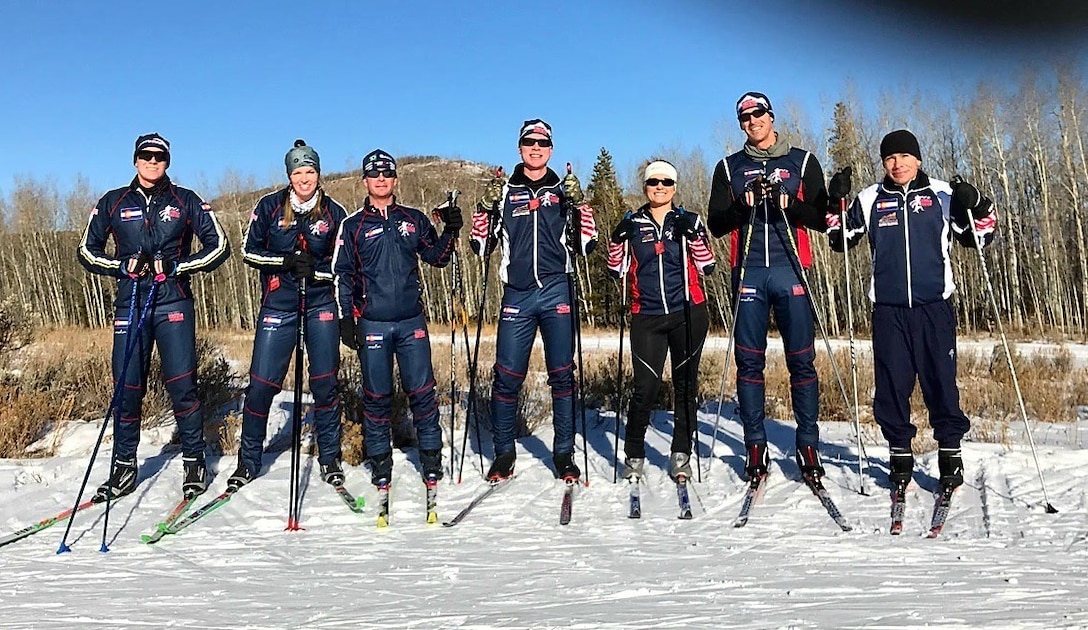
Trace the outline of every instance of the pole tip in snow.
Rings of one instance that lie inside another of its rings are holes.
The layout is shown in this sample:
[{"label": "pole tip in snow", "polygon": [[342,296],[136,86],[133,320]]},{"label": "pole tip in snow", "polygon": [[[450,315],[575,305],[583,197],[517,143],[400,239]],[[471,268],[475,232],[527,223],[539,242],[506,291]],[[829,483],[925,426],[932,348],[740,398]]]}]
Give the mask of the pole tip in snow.
[{"label": "pole tip in snow", "polygon": [[108,546],[104,543],[101,546],[99,551],[102,553],[108,553],[110,550]]},{"label": "pole tip in snow", "polygon": [[70,546],[62,542],[59,547],[56,553],[58,555],[65,553],[71,552]]},{"label": "pole tip in snow", "polygon": [[1054,514],[1058,513],[1058,511],[1053,505],[1048,502],[1046,505],[1045,509],[1046,513],[1050,514]]}]

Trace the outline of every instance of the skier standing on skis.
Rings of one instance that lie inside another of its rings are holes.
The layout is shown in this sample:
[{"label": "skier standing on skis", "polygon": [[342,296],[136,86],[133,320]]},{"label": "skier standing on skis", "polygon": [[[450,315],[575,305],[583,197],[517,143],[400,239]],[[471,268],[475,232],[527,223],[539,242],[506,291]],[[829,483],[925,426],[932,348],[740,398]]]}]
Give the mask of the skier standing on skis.
[{"label": "skier standing on skis", "polygon": [[[192,191],[174,184],[166,173],[170,163],[170,143],[156,132],[137,137],[133,158],[137,173],[129,185],[107,192],[93,208],[77,251],[81,264],[90,272],[117,278],[112,365],[114,383],[125,381],[114,427],[113,462],[109,479],[98,488],[94,500],[116,499],[135,490],[139,471],[136,461],[143,398],[145,394],[153,343],[158,345],[164,380],[169,393],[182,444],[184,475],[182,489],[185,499],[197,496],[206,490],[205,443],[203,433],[203,413],[197,391],[194,301],[190,285],[190,274],[213,271],[229,257],[231,247],[211,207]],[[141,312],[130,313],[128,304],[134,285],[138,293],[137,304],[144,304],[150,291],[155,293],[126,373],[120,374],[129,341],[129,332],[136,329]],[[112,234],[114,245],[111,253],[106,252],[106,242]],[[199,240],[201,251],[192,253],[193,238]]]},{"label": "skier standing on skis", "polygon": [[[910,443],[917,431],[910,421],[910,397],[917,379],[920,384],[937,444],[941,488],[955,488],[963,483],[961,440],[969,428],[969,420],[960,408],[956,374],[956,316],[949,298],[954,290],[950,254],[952,238],[967,247],[976,247],[975,233],[984,247],[992,240],[997,223],[993,203],[972,185],[962,181],[952,184],[929,177],[922,169],[921,149],[915,136],[905,129],[886,134],[879,147],[886,175],[881,182],[863,189],[851,203],[844,227],[837,210],[826,214],[830,246],[838,252],[855,245],[868,233],[873,262],[868,298],[874,303],[872,317],[875,392],[873,402],[874,416],[890,446],[892,492],[901,497],[911,479],[914,462]],[[843,199],[850,193],[849,177],[830,185],[832,198]]]},{"label": "skier standing on skis", "polygon": [[428,331],[423,309],[419,261],[441,268],[449,263],[463,220],[460,208],[455,206],[442,208],[443,231],[439,235],[424,212],[398,204],[394,192],[397,180],[396,161],[381,149],[370,152],[362,162],[368,195],[360,208],[341,223],[333,260],[333,269],[342,343],[358,351],[362,371],[364,440],[375,487],[389,487],[393,466],[390,425],[392,419],[393,359],[397,359],[402,387],[408,397],[417,434],[423,480],[431,484],[442,478],[441,451],[442,441]]},{"label": "skier standing on skis", "polygon": [[750,480],[765,477],[769,463],[765,427],[765,396],[764,375],[769,317],[772,310],[783,341],[786,365],[790,374],[791,396],[796,429],[797,460],[805,479],[818,479],[825,474],[819,458],[819,386],[814,361],[814,316],[800,270],[811,265],[811,252],[807,230],[824,231],[828,200],[822,168],[812,153],[792,146],[774,130],[774,113],[768,96],[749,91],[736,102],[738,122],[747,139],[742,150],[721,160],[714,169],[707,224],[714,237],[730,234],[733,294],[738,303],[735,327],[735,358],[737,365],[737,395],[747,454],[746,471]]},{"label": "skier standing on skis", "polygon": [[346,214],[344,207],[325,193],[321,185],[319,154],[301,139],[284,156],[289,186],[263,196],[254,207],[244,241],[244,262],[260,271],[262,300],[257,319],[248,385],[243,408],[242,436],[237,468],[228,481],[228,488],[236,491],[259,475],[269,412],[274,396],[281,390],[295,347],[299,322],[299,282],[305,282],[305,341],[314,411],[321,477],[326,482],[338,486],[344,482],[340,445],[341,410],[337,389],[337,373],[339,365],[339,326],[333,294],[332,255],[337,231]]},{"label": "skier standing on skis", "polygon": [[715,264],[704,225],[699,215],[674,205],[678,182],[677,169],[665,160],[654,160],[644,168],[644,189],[648,202],[621,220],[613,230],[608,250],[608,266],[614,276],[629,275],[631,287],[631,321],[630,338],[634,379],[626,427],[624,477],[637,482],[642,475],[645,458],[645,434],[661,383],[666,354],[671,355],[671,370],[675,404],[669,475],[677,482],[691,478],[690,456],[696,419],[696,401],[698,390],[698,368],[709,322],[701,276],[713,273]]},{"label": "skier standing on skis", "polygon": [[[553,151],[552,127],[540,118],[523,122],[518,141],[521,160],[506,183],[493,179],[473,215],[472,240],[473,250],[481,256],[501,243],[500,277],[504,285],[498,328],[491,405],[495,459],[486,475],[492,482],[512,476],[516,457],[515,428],[518,398],[528,370],[529,358],[538,327],[541,331],[553,409],[553,461],[556,477],[569,481],[578,480],[582,473],[574,461],[574,447],[577,388],[574,373],[574,297],[569,274],[574,273],[573,254],[588,255],[597,243],[597,230],[577,177],[569,173],[562,179],[547,165]],[[568,208],[578,216],[568,216]]]}]

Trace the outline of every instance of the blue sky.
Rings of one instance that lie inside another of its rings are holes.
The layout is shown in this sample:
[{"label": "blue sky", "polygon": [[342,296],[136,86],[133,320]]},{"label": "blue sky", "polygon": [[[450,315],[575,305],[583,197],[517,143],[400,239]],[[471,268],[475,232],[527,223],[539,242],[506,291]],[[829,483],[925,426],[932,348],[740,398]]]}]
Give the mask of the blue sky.
[{"label": "blue sky", "polygon": [[284,182],[283,155],[296,137],[303,137],[320,152],[325,173],[355,168],[368,150],[380,146],[396,155],[433,154],[511,166],[516,160],[516,133],[522,119],[541,116],[555,126],[555,163],[572,160],[580,174],[587,175],[601,145],[610,149],[622,173],[662,147],[702,147],[710,159],[721,154],[722,127],[739,143],[732,107],[745,90],[766,91],[775,103],[797,102],[820,124],[848,80],[864,100],[904,85],[930,90],[944,100],[982,80],[996,81],[1060,52],[1088,60],[1085,37],[1059,33],[990,34],[933,16],[836,2],[697,0],[586,0],[579,2],[282,2],[278,0],[223,2],[16,2],[1,0],[5,16],[0,31],[5,50],[6,98],[0,99],[0,197],[10,193],[17,176],[53,181],[64,190],[82,173],[97,192],[126,183],[132,177],[132,144],[137,134],[157,130],[173,142],[171,176],[180,183],[213,187],[229,169],[262,185]]}]

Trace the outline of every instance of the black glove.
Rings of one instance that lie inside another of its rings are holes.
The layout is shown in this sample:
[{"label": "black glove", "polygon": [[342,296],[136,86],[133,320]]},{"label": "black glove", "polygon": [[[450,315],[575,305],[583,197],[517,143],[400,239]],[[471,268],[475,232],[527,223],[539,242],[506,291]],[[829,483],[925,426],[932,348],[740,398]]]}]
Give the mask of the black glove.
[{"label": "black glove", "polygon": [[612,232],[611,237],[611,241],[616,244],[621,244],[629,239],[633,236],[635,229],[635,224],[628,214],[618,223]]},{"label": "black glove", "polygon": [[851,189],[851,179],[852,171],[851,167],[847,166],[832,176],[828,186],[828,195],[833,202],[837,203],[849,196]]},{"label": "black glove", "polygon": [[673,223],[673,234],[676,239],[684,238],[690,241],[697,240],[700,236],[697,229],[698,217],[694,212],[680,211]]},{"label": "black glove", "polygon": [[119,269],[119,276],[136,279],[148,273],[150,269],[150,257],[145,253],[139,253],[121,261],[121,265]]},{"label": "black glove", "polygon": [[957,176],[953,181],[952,191],[953,199],[960,207],[971,211],[972,218],[976,220],[984,218],[990,214],[992,203],[990,203],[984,198],[976,187],[971,184],[964,181]]},{"label": "black glove", "polygon": [[356,323],[353,317],[342,317],[340,320],[340,338],[342,343],[351,349],[358,350],[358,344]]},{"label": "black glove", "polygon": [[307,251],[294,251],[284,256],[284,267],[296,280],[300,280],[304,278],[309,279],[314,278],[315,262],[313,256]]},{"label": "black glove", "polygon": [[444,232],[457,234],[464,225],[462,210],[458,206],[454,205],[445,207],[440,210],[440,216],[445,225]]},{"label": "black glove", "polygon": [[168,277],[172,277],[176,275],[178,261],[171,259],[157,258],[153,261],[152,268],[156,281],[160,282],[164,280]]}]

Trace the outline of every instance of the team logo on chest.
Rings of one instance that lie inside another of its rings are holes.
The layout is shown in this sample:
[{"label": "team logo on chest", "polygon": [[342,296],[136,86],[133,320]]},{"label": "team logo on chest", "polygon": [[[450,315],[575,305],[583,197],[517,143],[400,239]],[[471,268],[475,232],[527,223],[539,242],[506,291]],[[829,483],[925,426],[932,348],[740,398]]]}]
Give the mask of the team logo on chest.
[{"label": "team logo on chest", "polygon": [[310,225],[309,228],[311,235],[320,236],[327,234],[329,232],[330,226],[328,222],[324,220],[318,220]]},{"label": "team logo on chest", "polygon": [[414,234],[416,231],[416,225],[409,221],[398,221],[397,228],[398,232],[402,237],[407,238],[410,234]]},{"label": "team logo on chest", "polygon": [[167,205],[166,207],[159,211],[159,219],[163,222],[170,222],[180,218],[181,214],[180,209],[170,205]]},{"label": "team logo on chest", "polygon": [[932,206],[933,201],[931,197],[918,195],[911,199],[909,206],[913,213],[920,213]]},{"label": "team logo on chest", "polygon": [[775,168],[768,176],[768,180],[773,184],[778,184],[790,178],[791,174],[788,169],[780,168]]}]

